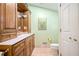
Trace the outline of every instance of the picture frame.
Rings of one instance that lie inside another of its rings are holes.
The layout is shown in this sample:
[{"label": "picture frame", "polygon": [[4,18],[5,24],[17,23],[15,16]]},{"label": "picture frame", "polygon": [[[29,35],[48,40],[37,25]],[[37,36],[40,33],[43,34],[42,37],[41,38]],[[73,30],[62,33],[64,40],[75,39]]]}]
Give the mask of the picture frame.
[{"label": "picture frame", "polygon": [[38,17],[38,30],[47,30],[47,18],[45,17]]}]

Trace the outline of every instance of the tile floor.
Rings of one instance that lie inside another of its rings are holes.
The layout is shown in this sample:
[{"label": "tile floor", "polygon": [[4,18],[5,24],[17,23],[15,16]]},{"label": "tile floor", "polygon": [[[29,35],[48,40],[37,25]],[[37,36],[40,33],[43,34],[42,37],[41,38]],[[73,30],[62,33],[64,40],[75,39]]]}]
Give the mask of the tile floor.
[{"label": "tile floor", "polygon": [[32,56],[58,56],[58,50],[56,49],[51,48],[46,45],[41,45],[40,47],[36,47],[33,51]]}]

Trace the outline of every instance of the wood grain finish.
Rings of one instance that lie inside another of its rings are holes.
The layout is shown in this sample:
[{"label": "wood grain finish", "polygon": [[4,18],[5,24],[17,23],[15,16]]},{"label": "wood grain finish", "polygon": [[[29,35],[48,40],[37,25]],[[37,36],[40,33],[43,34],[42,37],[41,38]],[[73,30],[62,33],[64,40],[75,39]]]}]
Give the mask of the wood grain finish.
[{"label": "wood grain finish", "polygon": [[[30,24],[31,21],[30,16],[31,15],[29,11],[28,6],[22,3],[17,4],[15,3],[0,3],[0,17],[1,15],[0,20],[0,42],[11,39],[16,37],[19,30],[18,29],[18,25],[22,25],[21,26],[22,29],[19,31],[24,32],[30,32],[31,30],[31,25],[30,27],[31,22]],[[34,42],[33,39],[34,41],[34,37],[33,36],[35,35],[32,35],[30,36],[29,37],[24,39],[19,42],[16,42],[16,44],[8,45],[0,45],[0,51],[4,50],[3,51],[5,52],[8,48],[8,52],[4,55],[9,56],[25,56],[23,55],[28,56],[26,55],[30,56],[32,52],[34,47],[31,47],[35,45],[31,42]],[[18,12],[23,13],[25,15],[27,15],[27,17],[23,17],[23,15],[21,21],[16,20],[20,18],[17,17],[18,13]]]},{"label": "wood grain finish", "polygon": [[24,33],[25,31],[29,32],[28,29],[29,31],[29,26],[30,22],[29,24],[29,20],[28,16],[29,18],[28,12],[29,11],[22,13],[28,17],[26,17],[24,18],[23,23],[23,27],[26,27],[24,28],[23,29]]},{"label": "wood grain finish", "polygon": [[28,11],[28,5],[23,3],[19,3],[17,4],[18,8],[19,13],[20,12],[24,12]]},{"label": "wood grain finish", "polygon": [[16,8],[16,4],[7,4],[9,3],[5,4],[6,3],[2,4],[1,5],[1,20],[0,18],[1,24],[1,33],[12,32],[16,31],[16,10],[17,12]]},{"label": "wood grain finish", "polygon": [[0,42],[3,41],[16,37],[16,30],[17,32],[16,25],[16,16],[17,8],[15,3],[9,4],[11,3],[0,3],[0,17],[1,15],[0,22]]},{"label": "wood grain finish", "polygon": [[[25,47],[26,45],[25,51],[25,55],[30,56],[31,49],[30,46],[31,45],[30,42],[31,39],[29,38],[27,38],[25,42]],[[28,39],[28,40],[27,41],[27,39]]]},{"label": "wood grain finish", "polygon": [[18,44],[13,45],[13,55],[17,56],[24,55],[24,40],[21,41],[17,43]]},{"label": "wood grain finish", "polygon": [[14,33],[10,33],[6,34],[0,34],[0,42],[2,42],[8,40],[12,38],[15,38],[16,36],[16,34]]},{"label": "wood grain finish", "polygon": [[33,45],[34,41],[33,42],[34,39],[34,35],[32,35],[28,37],[12,45],[0,45],[0,51],[2,51],[6,52],[4,51],[8,49],[8,52],[4,55],[9,56],[31,56],[32,53],[34,48],[34,43]]},{"label": "wood grain finish", "polygon": [[[12,55],[12,46],[9,45],[0,45],[0,51],[4,52],[5,54],[4,54],[4,56],[8,56],[8,55],[11,56]],[[6,50],[8,51],[5,53]],[[8,49],[8,50],[7,49]]]},{"label": "wood grain finish", "polygon": [[11,4],[13,3],[9,4],[11,3],[7,4],[6,5],[6,11],[5,9],[6,13],[6,16],[5,25],[6,30],[7,28],[16,29],[16,4]]},{"label": "wood grain finish", "polygon": [[[18,15],[22,17],[19,17],[17,18],[18,22],[17,24],[19,26],[17,27],[19,31],[24,32],[31,32],[31,15],[29,11],[25,11],[27,12],[18,12]],[[22,15],[19,14],[24,14]],[[20,26],[20,30],[19,28]],[[27,17],[24,17],[25,16]]]},{"label": "wood grain finish", "polygon": [[[34,36],[35,35],[33,35],[29,37],[24,41],[26,42],[25,46],[26,46],[25,50],[26,54],[24,55],[31,56],[32,53],[35,47]],[[28,39],[28,40],[27,41],[27,39]]]}]

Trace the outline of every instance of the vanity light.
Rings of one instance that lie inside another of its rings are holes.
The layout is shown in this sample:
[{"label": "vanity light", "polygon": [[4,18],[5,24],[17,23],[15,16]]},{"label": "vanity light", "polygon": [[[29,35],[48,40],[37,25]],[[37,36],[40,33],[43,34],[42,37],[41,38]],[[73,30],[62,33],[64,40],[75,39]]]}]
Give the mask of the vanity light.
[{"label": "vanity light", "polygon": [[23,15],[24,18],[28,17],[26,16],[28,15]]},{"label": "vanity light", "polygon": [[23,16],[19,15],[18,14],[18,18],[21,18]]},{"label": "vanity light", "polygon": [[21,29],[21,26],[19,26],[18,29]]},{"label": "vanity light", "polygon": [[24,25],[24,29],[27,29],[26,25],[25,27]]}]

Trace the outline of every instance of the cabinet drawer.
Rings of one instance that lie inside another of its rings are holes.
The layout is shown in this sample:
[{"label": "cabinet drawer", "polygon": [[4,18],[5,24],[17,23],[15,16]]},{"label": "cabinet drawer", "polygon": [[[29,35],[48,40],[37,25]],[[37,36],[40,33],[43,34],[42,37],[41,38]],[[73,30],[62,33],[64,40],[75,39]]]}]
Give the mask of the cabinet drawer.
[{"label": "cabinet drawer", "polygon": [[5,33],[4,34],[0,34],[0,41],[3,42],[4,41],[9,40],[16,37],[16,33],[7,33],[9,34]]},{"label": "cabinet drawer", "polygon": [[16,48],[24,45],[24,40],[23,40],[19,42],[14,45],[13,46],[14,49],[16,49]]},{"label": "cabinet drawer", "polygon": [[0,35],[0,42],[2,42],[6,40],[10,39],[10,35]]}]

